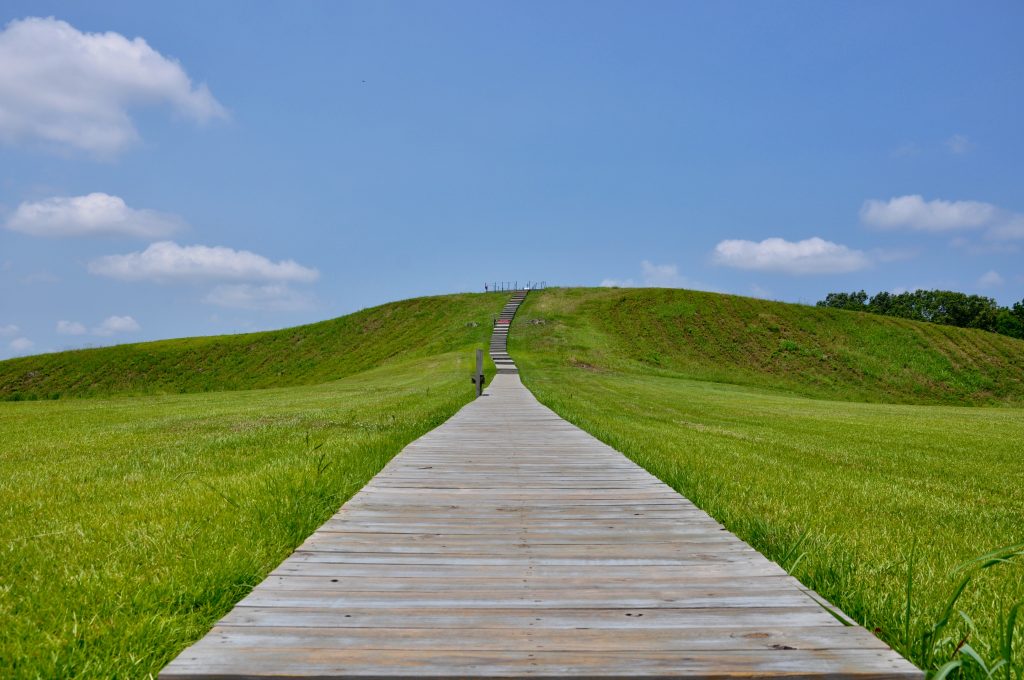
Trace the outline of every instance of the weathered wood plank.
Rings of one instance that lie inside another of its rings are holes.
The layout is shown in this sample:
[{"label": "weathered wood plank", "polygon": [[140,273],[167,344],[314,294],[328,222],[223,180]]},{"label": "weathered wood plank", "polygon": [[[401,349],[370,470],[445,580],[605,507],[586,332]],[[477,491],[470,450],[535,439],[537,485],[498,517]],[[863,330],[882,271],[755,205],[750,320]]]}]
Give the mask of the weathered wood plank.
[{"label": "weathered wood plank", "polygon": [[807,596],[798,589],[741,591],[717,590],[652,591],[607,589],[537,591],[527,588],[520,591],[476,589],[468,589],[437,592],[423,591],[360,591],[277,589],[268,585],[255,590],[241,601],[242,606],[267,606],[344,608],[357,607],[459,609],[535,607],[539,603],[550,609],[617,608],[645,608],[668,607],[681,608],[770,607],[777,608],[806,606]]},{"label": "weathered wood plank", "polygon": [[775,650],[785,647],[804,650],[851,649],[886,649],[885,645],[863,629],[842,626],[779,628],[734,627],[727,636],[712,628],[580,629],[554,629],[541,631],[513,629],[462,629],[454,636],[450,630],[427,628],[341,628],[270,627],[219,625],[209,633],[220,648],[260,649],[265,648],[295,648],[385,650],[515,651],[532,646],[550,650],[611,652],[662,651],[698,651]]},{"label": "weathered wood plank", "polygon": [[365,677],[482,677],[648,677],[722,678],[731,676],[785,678],[853,678],[877,680],[907,676],[906,663],[887,650],[876,649],[679,651],[594,652],[554,651],[529,648],[513,651],[389,650],[329,649],[311,648],[218,650],[202,654],[200,650],[188,650],[161,674],[163,678],[288,677],[302,678]]},{"label": "weathered wood plank", "polygon": [[325,607],[235,607],[220,623],[224,625],[325,628],[367,628],[384,629],[408,627],[413,624],[419,627],[440,629],[562,630],[610,629],[614,630],[660,628],[719,628],[723,637],[729,637],[733,628],[754,627],[845,627],[815,603],[799,607],[692,608],[680,609],[665,607],[645,609],[614,608],[560,609],[547,608],[542,605],[513,609],[467,609],[456,611],[449,609],[356,608],[332,609]]}]

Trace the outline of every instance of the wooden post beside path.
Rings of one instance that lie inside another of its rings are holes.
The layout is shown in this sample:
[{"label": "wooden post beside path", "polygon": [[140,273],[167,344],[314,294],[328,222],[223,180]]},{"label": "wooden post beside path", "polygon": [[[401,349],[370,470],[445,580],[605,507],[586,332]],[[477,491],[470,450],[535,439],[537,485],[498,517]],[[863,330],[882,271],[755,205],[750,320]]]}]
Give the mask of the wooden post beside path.
[{"label": "wooden post beside path", "polygon": [[476,386],[476,397],[482,396],[484,384],[483,359],[483,349],[476,349],[476,368],[473,380]]}]

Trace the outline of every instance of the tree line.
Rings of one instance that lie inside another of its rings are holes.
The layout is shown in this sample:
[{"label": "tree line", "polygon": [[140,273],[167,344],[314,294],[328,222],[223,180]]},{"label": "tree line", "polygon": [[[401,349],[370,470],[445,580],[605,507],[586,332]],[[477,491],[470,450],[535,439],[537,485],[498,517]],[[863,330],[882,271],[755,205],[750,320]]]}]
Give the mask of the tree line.
[{"label": "tree line", "polygon": [[865,291],[829,293],[825,299],[817,302],[817,306],[860,311],[915,320],[967,328],[976,328],[1024,340],[1024,299],[1008,307],[1001,307],[993,298],[950,291],[921,289],[912,292],[894,293],[881,292],[869,297]]}]

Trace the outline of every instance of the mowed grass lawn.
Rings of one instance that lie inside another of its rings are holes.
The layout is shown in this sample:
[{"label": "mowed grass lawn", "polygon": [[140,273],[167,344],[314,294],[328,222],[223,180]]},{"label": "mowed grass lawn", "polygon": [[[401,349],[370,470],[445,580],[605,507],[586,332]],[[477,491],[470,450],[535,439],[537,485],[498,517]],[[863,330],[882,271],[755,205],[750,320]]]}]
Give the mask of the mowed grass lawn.
[{"label": "mowed grass lawn", "polygon": [[462,351],[407,361],[324,384],[253,391],[0,404],[0,677],[145,677],[155,673],[185,646],[199,637],[408,442],[440,424],[471,398],[471,354]]},{"label": "mowed grass lawn", "polygon": [[[938,619],[965,572],[952,573],[957,566],[995,548],[1024,543],[1024,409],[1017,407],[963,407],[874,403],[809,398],[789,391],[763,388],[772,376],[758,375],[754,386],[696,380],[664,367],[629,361],[630,351],[642,356],[643,347],[629,347],[629,334],[608,330],[611,323],[629,329],[625,319],[565,302],[569,293],[554,291],[529,297],[512,332],[511,346],[527,387],[557,413],[621,451],[693,501],[918,664],[939,667],[963,640],[991,664],[1001,657],[1010,606],[1024,600],[1024,558],[978,571],[957,603],[932,660],[922,649],[921,638]],[[1017,624],[1016,678],[1024,674],[1024,611]],[[909,637],[906,631],[907,575],[912,551],[914,560]],[[805,389],[809,383],[796,375],[779,378],[780,387]],[[854,393],[862,396],[867,380],[860,379]],[[725,372],[726,361],[704,370]],[[875,402],[886,397],[884,389],[873,393]],[[900,386],[894,391],[921,398]],[[778,317],[768,322],[786,326]]]}]

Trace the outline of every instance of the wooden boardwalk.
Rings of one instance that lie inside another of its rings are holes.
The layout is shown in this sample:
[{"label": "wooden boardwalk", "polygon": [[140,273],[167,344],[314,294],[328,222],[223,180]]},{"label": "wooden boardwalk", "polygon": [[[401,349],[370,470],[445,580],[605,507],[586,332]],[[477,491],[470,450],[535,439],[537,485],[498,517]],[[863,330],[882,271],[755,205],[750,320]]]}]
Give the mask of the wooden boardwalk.
[{"label": "wooden boardwalk", "polygon": [[656,478],[538,403],[522,384],[513,366],[497,376],[484,394],[443,425],[411,444],[203,638],[162,670],[161,678],[356,677],[620,677],[624,676],[898,678],[922,677],[920,672],[861,627],[843,625],[818,604],[799,583]]}]

